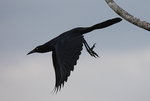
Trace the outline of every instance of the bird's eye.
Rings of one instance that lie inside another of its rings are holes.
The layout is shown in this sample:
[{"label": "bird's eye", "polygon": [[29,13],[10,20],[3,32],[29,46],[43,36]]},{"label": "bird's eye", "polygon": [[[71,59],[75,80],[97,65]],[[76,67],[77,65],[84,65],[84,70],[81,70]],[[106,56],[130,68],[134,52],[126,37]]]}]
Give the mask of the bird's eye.
[{"label": "bird's eye", "polygon": [[38,50],[38,48],[35,49]]}]

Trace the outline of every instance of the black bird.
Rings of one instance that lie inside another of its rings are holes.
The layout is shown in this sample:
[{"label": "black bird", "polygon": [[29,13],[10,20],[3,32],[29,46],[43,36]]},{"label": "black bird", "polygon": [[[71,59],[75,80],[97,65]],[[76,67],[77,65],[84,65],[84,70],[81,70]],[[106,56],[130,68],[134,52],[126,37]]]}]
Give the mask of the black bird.
[{"label": "black bird", "polygon": [[95,44],[91,47],[89,46],[84,38],[83,34],[85,34],[94,30],[104,28],[119,22],[123,19],[119,18],[114,18],[97,24],[90,27],[81,27],[75,28],[63,33],[57,37],[53,39],[42,45],[38,46],[26,55],[28,55],[32,53],[44,53],[52,51],[52,53],[53,65],[55,70],[55,74],[56,80],[54,92],[55,90],[56,92],[61,89],[62,86],[64,86],[64,82],[67,82],[68,77],[70,74],[70,72],[74,70],[74,65],[76,65],[79,58],[79,56],[81,53],[82,48],[83,44],[90,55],[94,57],[98,57],[98,54],[93,51]]}]

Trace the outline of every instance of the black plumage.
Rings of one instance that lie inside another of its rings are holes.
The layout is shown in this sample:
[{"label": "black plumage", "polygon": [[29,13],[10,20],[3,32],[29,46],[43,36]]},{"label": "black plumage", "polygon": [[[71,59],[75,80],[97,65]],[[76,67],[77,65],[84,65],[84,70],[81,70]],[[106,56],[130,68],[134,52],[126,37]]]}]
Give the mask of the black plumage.
[{"label": "black plumage", "polygon": [[55,90],[56,92],[61,89],[61,88],[64,84],[64,82],[67,82],[68,77],[70,74],[70,72],[74,70],[74,65],[76,65],[79,58],[79,56],[81,53],[82,48],[83,44],[90,55],[94,57],[98,57],[98,54],[95,52],[93,50],[95,46],[95,44],[91,47],[89,46],[84,38],[83,34],[90,32],[94,30],[104,28],[119,22],[123,19],[120,18],[114,18],[97,24],[90,27],[81,27],[75,28],[63,33],[57,37],[42,45],[38,46],[30,52],[27,54],[35,53],[35,52],[39,53],[43,53],[52,51],[52,56],[53,64],[55,71],[56,82],[55,85]]}]

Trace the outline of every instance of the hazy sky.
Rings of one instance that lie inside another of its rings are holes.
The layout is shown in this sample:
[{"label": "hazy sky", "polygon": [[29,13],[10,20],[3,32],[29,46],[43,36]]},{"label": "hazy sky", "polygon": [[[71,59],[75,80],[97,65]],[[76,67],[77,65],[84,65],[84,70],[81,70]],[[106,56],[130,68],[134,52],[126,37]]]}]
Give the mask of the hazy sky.
[{"label": "hazy sky", "polygon": [[[65,87],[56,95],[51,94],[55,83],[55,76],[51,57],[51,53],[41,54],[34,54],[27,56],[26,54],[36,46],[44,43],[57,36],[63,32],[75,27],[83,26],[84,27],[92,25],[118,16],[107,5],[104,0],[0,0],[0,101],[150,101],[150,33],[129,23],[124,20],[117,24],[104,29],[98,30],[85,35],[85,38],[90,45],[97,43],[96,46],[95,51],[99,54],[100,58],[93,58],[83,48],[82,54],[79,59],[74,71],[69,78],[67,83],[65,83]],[[142,19],[150,22],[149,6],[150,2],[149,0],[115,0],[120,6],[136,16]]]}]

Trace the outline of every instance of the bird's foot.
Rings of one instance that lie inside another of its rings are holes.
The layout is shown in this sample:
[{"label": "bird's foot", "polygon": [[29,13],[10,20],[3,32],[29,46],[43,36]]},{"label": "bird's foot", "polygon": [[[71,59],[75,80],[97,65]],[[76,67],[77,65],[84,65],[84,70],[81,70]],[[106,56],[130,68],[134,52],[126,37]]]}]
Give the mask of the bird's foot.
[{"label": "bird's foot", "polygon": [[97,43],[93,44],[93,46],[87,50],[90,50],[88,51],[90,55],[96,58],[97,57],[99,57],[97,53],[96,52],[95,53],[93,49],[94,49],[96,44]]},{"label": "bird's foot", "polygon": [[90,55],[96,58],[97,57],[99,57],[97,53],[95,52],[94,52],[93,48],[94,50],[96,43],[92,45],[94,46],[90,47],[85,40],[84,44],[86,48],[86,49]]}]

